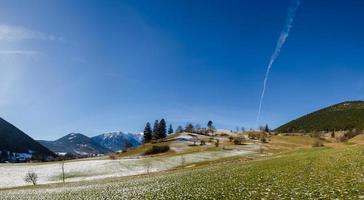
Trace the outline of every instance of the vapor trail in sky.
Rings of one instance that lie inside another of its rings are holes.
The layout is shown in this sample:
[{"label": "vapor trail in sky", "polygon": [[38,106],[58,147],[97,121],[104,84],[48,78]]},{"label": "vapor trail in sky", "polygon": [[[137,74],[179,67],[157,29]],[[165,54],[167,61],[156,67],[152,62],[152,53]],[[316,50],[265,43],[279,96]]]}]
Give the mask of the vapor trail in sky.
[{"label": "vapor trail in sky", "polygon": [[279,55],[282,47],[284,44],[288,36],[293,23],[294,17],[297,10],[300,4],[300,0],[293,0],[292,5],[289,7],[285,25],[280,35],[273,53],[271,56],[266,72],[263,84],[263,87],[260,99],[258,112],[256,120],[255,127],[259,126],[258,125],[261,113],[262,105],[266,89],[267,84],[267,80],[268,80],[271,68],[274,62]]}]

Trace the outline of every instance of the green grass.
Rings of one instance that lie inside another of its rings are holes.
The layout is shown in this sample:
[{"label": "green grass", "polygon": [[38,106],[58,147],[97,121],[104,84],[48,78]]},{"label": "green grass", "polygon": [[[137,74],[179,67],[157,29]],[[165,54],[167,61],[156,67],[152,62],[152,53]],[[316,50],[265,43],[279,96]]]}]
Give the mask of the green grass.
[{"label": "green grass", "polygon": [[9,189],[0,191],[0,199],[197,199],[306,199],[364,199],[364,147],[358,145],[344,146],[333,148],[319,148],[303,149],[288,153],[279,154],[259,160],[247,161],[240,159],[225,159],[220,162],[215,162],[193,168],[173,170],[166,172],[161,172],[153,174],[111,179],[89,182],[69,183],[64,186],[60,184],[23,189]]}]

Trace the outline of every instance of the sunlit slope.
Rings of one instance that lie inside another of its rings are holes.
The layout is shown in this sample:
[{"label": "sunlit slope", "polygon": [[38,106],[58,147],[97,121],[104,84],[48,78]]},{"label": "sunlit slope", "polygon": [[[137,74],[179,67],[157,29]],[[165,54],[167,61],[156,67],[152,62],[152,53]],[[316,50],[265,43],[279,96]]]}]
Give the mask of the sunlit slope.
[{"label": "sunlit slope", "polygon": [[364,129],[364,101],[349,101],[327,107],[299,118],[281,126],[276,129],[277,132],[295,132],[304,131],[304,132],[321,131],[342,130],[357,129],[361,130]]}]

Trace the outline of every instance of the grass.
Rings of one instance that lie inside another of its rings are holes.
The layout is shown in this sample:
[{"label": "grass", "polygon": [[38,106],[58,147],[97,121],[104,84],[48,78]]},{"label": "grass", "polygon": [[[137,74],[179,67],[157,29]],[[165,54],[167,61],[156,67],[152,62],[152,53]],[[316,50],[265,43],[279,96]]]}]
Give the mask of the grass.
[{"label": "grass", "polygon": [[59,184],[32,187],[1,190],[0,199],[132,199],[262,199],[364,199],[364,147],[359,145],[345,145],[335,148],[324,147],[320,148],[301,149],[286,153],[281,153],[258,160],[247,161],[241,158],[227,159],[201,164],[191,168],[181,168],[169,171],[136,176],[101,180],[89,182],[69,183],[65,185]]},{"label": "grass", "polygon": [[[87,177],[91,175],[92,174],[87,173],[75,172],[67,172],[69,173],[65,173],[64,176],[65,179],[75,178],[82,177]],[[61,172],[59,175],[55,176],[50,178],[50,180],[59,181],[63,179],[63,176]]]}]

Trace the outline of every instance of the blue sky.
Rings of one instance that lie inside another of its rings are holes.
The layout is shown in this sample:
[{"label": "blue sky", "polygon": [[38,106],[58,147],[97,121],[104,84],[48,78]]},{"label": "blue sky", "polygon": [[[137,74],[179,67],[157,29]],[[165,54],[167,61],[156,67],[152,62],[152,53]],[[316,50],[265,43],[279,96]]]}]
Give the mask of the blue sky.
[{"label": "blue sky", "polygon": [[[111,131],[141,132],[146,121],[164,118],[175,126],[192,122],[204,125],[212,119],[218,128],[232,128],[242,126],[249,128],[254,126],[266,67],[285,22],[290,0],[274,1],[263,0],[249,1],[234,0],[226,1],[181,1],[138,0],[128,1],[32,1],[8,1],[0,0],[0,116],[9,121],[36,139],[56,139],[70,132],[80,132],[91,136]],[[272,68],[264,101],[260,123],[275,127],[294,118],[319,108],[346,100],[364,99],[364,25],[364,2],[359,0],[353,1],[324,1],[304,0],[298,11],[288,39]]]}]

